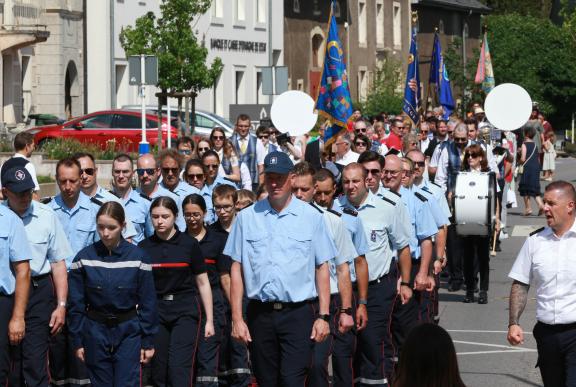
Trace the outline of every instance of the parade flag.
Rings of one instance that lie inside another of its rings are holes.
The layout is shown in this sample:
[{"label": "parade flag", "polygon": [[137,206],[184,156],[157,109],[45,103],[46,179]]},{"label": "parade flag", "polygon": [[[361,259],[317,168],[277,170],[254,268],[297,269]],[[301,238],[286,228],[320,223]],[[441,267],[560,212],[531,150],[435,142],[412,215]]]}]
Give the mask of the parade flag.
[{"label": "parade flag", "polygon": [[338,135],[347,128],[347,123],[353,112],[352,100],[350,95],[348,78],[342,45],[338,36],[338,26],[333,12],[334,2],[331,2],[331,8],[324,60],[323,69],[317,97],[315,107],[318,113],[328,119],[332,122],[332,127],[326,129],[324,138],[325,146],[333,142]]},{"label": "parade flag", "polygon": [[[420,94],[420,86],[419,65],[416,38],[417,34],[415,28],[413,28],[411,38],[410,51],[408,61],[403,103],[403,110],[411,120],[414,127],[419,123]],[[411,81],[416,81],[415,90],[412,89],[411,85]]]},{"label": "parade flag", "polygon": [[439,104],[443,107],[444,114],[443,118],[447,120],[454,109],[455,105],[452,94],[450,81],[443,58],[441,45],[438,33],[435,33],[434,38],[433,52],[431,61],[429,85],[433,85]]},{"label": "parade flag", "polygon": [[495,86],[495,83],[493,71],[487,38],[487,34],[488,33],[484,32],[483,42],[481,48],[479,61],[475,78],[475,84],[482,84],[482,88],[487,95]]}]

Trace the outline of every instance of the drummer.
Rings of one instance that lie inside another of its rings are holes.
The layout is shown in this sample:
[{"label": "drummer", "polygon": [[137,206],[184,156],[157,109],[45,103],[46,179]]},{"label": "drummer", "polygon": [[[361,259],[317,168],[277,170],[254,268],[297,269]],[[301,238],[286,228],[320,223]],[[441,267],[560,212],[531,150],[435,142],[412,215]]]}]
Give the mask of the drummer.
[{"label": "drummer", "polygon": [[[489,281],[489,267],[490,233],[486,235],[470,235],[462,236],[463,240],[464,276],[466,284],[466,295],[463,302],[468,303],[474,302],[475,276],[475,266],[474,261],[476,255],[478,265],[480,280],[480,290],[478,300],[478,304],[487,304],[488,300],[487,296]],[[490,172],[486,155],[482,147],[478,144],[474,144],[465,148],[463,161],[461,170],[466,172],[475,173]],[[498,208],[499,204],[497,201],[496,220],[495,229],[499,232],[500,222],[498,215]]]}]

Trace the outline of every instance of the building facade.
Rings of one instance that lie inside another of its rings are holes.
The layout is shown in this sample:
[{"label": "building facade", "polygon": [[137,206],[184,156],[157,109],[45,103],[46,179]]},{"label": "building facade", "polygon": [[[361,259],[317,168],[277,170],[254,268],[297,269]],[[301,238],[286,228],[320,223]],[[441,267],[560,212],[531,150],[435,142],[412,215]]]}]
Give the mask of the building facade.
[{"label": "building facade", "polygon": [[[364,101],[369,93],[377,67],[384,61],[390,59],[397,60],[404,69],[410,43],[411,5],[409,0],[338,0],[335,5],[335,14],[339,30],[339,35],[344,47],[349,77],[350,92],[354,101]],[[305,91],[315,98],[322,71],[330,6],[330,0],[284,0],[284,11],[285,63],[289,66],[290,88]]]}]

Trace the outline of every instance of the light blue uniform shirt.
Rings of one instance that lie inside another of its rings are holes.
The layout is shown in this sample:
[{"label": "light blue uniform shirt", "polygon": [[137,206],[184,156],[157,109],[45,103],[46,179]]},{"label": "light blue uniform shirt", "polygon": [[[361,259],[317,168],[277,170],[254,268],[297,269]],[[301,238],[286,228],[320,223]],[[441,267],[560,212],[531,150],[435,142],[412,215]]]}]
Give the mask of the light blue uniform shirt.
[{"label": "light blue uniform shirt", "polygon": [[124,207],[128,218],[132,223],[135,230],[136,234],[132,239],[133,244],[137,244],[154,233],[153,225],[152,225],[149,211],[151,203],[151,201],[143,197],[131,188],[127,198],[119,198]]},{"label": "light blue uniform shirt", "polygon": [[204,198],[206,203],[207,209],[206,215],[204,219],[206,224],[212,224],[218,220],[217,215],[215,211],[213,206],[212,195],[214,188],[220,185],[229,185],[235,189],[237,189],[237,185],[231,181],[222,176],[218,175],[215,179],[212,184],[208,185],[209,184],[205,183],[200,193]]},{"label": "light blue uniform shirt", "polygon": [[409,221],[402,214],[402,206],[394,204],[375,195],[369,191],[366,200],[356,209],[348,200],[346,196],[342,196],[339,200],[341,206],[356,210],[362,221],[366,238],[368,239],[369,250],[366,255],[369,272],[369,282],[378,279],[388,273],[394,256],[394,250],[399,250],[409,245],[411,233]]},{"label": "light blue uniform shirt", "polygon": [[99,236],[96,229],[96,215],[100,206],[92,202],[88,196],[80,192],[76,205],[72,208],[68,208],[64,203],[60,194],[54,197],[47,205],[54,210],[63,228],[72,249],[72,254],[66,257],[66,267],[69,269],[73,259],[78,252],[85,247],[99,240]]},{"label": "light blue uniform shirt", "polygon": [[[113,201],[121,204],[125,212],[126,227],[122,230],[122,236],[126,239],[130,238],[134,238],[137,234],[135,227],[122,201],[115,195],[110,192],[99,186],[95,195],[93,197],[103,203]],[[132,242],[134,245],[135,243],[133,240]]]},{"label": "light blue uniform shirt", "polygon": [[451,214],[447,199],[446,198],[445,193],[439,185],[433,183],[426,179],[422,179],[420,185],[414,185],[423,190],[432,193],[437,203],[447,218],[451,218]]},{"label": "light blue uniform shirt", "polygon": [[426,201],[424,201],[417,197],[413,191],[402,186],[401,186],[399,190],[403,204],[404,203],[408,211],[409,216],[412,229],[412,235],[410,241],[410,246],[411,254],[413,259],[420,259],[421,255],[420,242],[437,234],[438,228]]},{"label": "light blue uniform shirt", "polygon": [[[197,188],[192,186],[186,182],[180,181],[173,191],[171,191],[165,186],[163,182],[159,183],[159,187],[157,193],[162,188],[166,191],[170,192],[178,197],[177,201],[178,211],[178,216],[176,220],[176,224],[181,232],[186,230],[186,223],[183,215],[183,211],[182,204],[186,196],[193,194],[200,194],[200,190]],[[157,196],[167,196],[169,195],[161,194]]]},{"label": "light blue uniform shirt", "polygon": [[30,251],[29,245],[24,227],[21,219],[12,211],[5,206],[0,206],[0,294],[7,295],[13,295],[15,288],[15,278],[12,270],[11,263],[30,260],[32,255]]},{"label": "light blue uniform shirt", "polygon": [[245,288],[248,298],[262,301],[297,302],[312,299],[317,296],[315,280],[316,266],[320,265],[336,256],[337,252],[326,226],[322,213],[310,205],[292,196],[289,205],[279,213],[272,208],[268,200],[262,200],[240,211],[230,233],[223,253],[242,264]]},{"label": "light blue uniform shirt", "polygon": [[[25,229],[27,238],[31,252],[30,261],[31,276],[34,277],[50,273],[51,271],[51,264],[61,261],[72,255],[72,250],[64,232],[63,228],[54,211],[48,206],[36,201],[32,201],[30,206],[25,212],[21,218]],[[3,204],[8,209],[8,203],[6,200]]]},{"label": "light blue uniform shirt", "polygon": [[414,185],[412,191],[417,192],[426,197],[428,206],[431,212],[435,222],[438,228],[445,226],[449,226],[450,222],[444,211],[440,207],[433,194],[425,187],[419,188]]}]

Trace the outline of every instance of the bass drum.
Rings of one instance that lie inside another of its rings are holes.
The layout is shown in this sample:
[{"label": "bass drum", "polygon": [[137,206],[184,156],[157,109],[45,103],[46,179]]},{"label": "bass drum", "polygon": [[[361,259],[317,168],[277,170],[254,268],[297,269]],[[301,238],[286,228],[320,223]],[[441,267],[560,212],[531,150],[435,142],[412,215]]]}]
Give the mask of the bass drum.
[{"label": "bass drum", "polygon": [[496,213],[496,185],[494,173],[459,172],[456,178],[456,183],[454,197],[454,218],[457,234],[462,235],[470,235],[489,236]]}]

